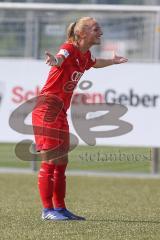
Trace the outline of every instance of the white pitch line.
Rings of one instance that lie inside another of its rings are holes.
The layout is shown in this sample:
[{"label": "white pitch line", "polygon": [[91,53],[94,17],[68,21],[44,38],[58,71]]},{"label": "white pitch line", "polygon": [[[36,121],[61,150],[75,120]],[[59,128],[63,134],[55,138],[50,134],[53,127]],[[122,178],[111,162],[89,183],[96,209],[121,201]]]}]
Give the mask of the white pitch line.
[{"label": "white pitch line", "polygon": [[0,173],[5,174],[9,173],[18,174],[29,174],[34,173],[31,169],[19,168],[4,167],[0,167]]},{"label": "white pitch line", "polygon": [[[69,176],[79,176],[96,177],[105,177],[122,178],[127,178],[144,179],[160,179],[160,174],[142,173],[127,173],[121,172],[123,173],[113,172],[103,172],[97,171],[79,170],[68,170],[67,172],[66,170],[66,175]],[[38,173],[31,170],[32,169],[16,168],[11,168],[4,167],[0,168],[0,173],[3,174],[11,173],[16,174],[36,174]]]},{"label": "white pitch line", "polygon": [[122,178],[128,178],[145,179],[160,179],[160,174],[143,173],[132,173],[126,172],[128,173],[121,172],[123,173],[113,172],[108,172],[92,171],[88,171],[74,170],[70,170],[69,172],[68,170],[68,175],[71,176],[86,176],[91,177],[89,176],[93,177],[91,176],[98,177],[105,177]]}]

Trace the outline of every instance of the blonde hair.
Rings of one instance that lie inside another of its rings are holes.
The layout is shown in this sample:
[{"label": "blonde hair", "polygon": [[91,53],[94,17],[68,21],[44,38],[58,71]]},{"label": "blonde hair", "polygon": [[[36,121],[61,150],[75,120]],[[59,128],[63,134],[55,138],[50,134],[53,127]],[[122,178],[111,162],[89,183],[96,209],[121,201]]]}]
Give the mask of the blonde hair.
[{"label": "blonde hair", "polygon": [[93,23],[93,22],[97,22],[96,21],[94,18],[90,17],[83,17],[79,19],[75,22],[73,22],[68,26],[67,31],[67,41],[72,42],[78,41],[79,37],[79,32],[83,32],[87,29],[86,28],[90,27]]}]

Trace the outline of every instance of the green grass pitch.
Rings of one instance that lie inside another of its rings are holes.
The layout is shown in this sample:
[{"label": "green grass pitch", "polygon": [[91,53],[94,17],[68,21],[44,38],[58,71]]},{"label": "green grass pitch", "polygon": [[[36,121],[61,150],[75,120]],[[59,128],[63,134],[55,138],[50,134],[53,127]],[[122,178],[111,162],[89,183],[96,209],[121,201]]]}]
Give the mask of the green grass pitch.
[{"label": "green grass pitch", "polygon": [[95,177],[67,177],[67,196],[66,200],[68,208],[76,213],[86,217],[87,221],[79,221],[58,222],[42,221],[40,217],[41,213],[41,204],[39,198],[37,187],[37,178],[36,174],[23,175],[9,174],[0,174],[0,239],[7,240],[44,240],[48,239],[65,240],[95,240],[99,239],[104,240],[158,240],[160,235],[160,179],[130,179]]},{"label": "green grass pitch", "polygon": [[[68,169],[90,170],[103,171],[126,172],[151,172],[151,148],[132,148],[100,146],[91,147],[89,146],[79,146],[71,152],[70,151],[69,158],[69,162]],[[31,163],[17,159],[15,155],[15,144],[10,143],[10,144],[0,143],[0,167],[16,167],[27,168],[31,167]],[[36,164],[39,165],[39,162]]]}]

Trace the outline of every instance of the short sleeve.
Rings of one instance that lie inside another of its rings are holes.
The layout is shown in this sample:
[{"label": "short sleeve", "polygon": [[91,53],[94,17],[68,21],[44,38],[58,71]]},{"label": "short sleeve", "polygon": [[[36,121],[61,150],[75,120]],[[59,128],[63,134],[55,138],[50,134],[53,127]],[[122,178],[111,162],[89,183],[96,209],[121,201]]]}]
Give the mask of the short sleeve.
[{"label": "short sleeve", "polygon": [[73,46],[72,48],[71,44],[64,43],[60,48],[57,54],[55,55],[58,56],[63,56],[65,60],[66,59],[70,56],[71,56],[73,51]]},{"label": "short sleeve", "polygon": [[87,53],[88,61],[86,66],[86,70],[88,70],[95,65],[96,61],[96,59],[89,50]]}]

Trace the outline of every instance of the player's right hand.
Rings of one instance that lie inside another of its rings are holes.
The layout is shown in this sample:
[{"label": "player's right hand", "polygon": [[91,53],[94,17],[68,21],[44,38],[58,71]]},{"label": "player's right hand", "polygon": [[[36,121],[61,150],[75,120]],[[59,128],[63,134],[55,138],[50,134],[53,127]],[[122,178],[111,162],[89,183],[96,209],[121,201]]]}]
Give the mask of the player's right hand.
[{"label": "player's right hand", "polygon": [[55,66],[57,64],[57,60],[56,59],[50,52],[46,51],[45,50],[46,60],[46,64],[48,64],[50,66]]}]

